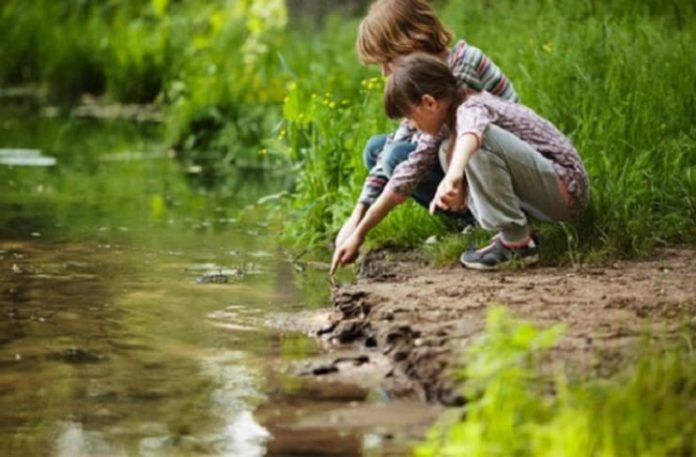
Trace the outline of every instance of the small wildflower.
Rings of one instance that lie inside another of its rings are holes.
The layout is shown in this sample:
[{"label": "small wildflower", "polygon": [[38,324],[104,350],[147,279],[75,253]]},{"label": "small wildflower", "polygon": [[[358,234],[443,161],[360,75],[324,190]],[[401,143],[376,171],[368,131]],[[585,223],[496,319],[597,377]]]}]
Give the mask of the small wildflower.
[{"label": "small wildflower", "polygon": [[268,150],[264,148],[259,151],[259,155],[263,157],[267,156],[268,154]]},{"label": "small wildflower", "polygon": [[286,129],[282,128],[284,129],[281,129],[278,135],[278,139],[281,140],[282,140],[286,137],[287,133]]},{"label": "small wildflower", "polygon": [[336,103],[333,101],[331,101],[328,105],[330,109],[335,109],[336,107]]},{"label": "small wildflower", "polygon": [[542,45],[542,50],[547,53],[550,54],[553,52],[552,44],[550,42]]}]

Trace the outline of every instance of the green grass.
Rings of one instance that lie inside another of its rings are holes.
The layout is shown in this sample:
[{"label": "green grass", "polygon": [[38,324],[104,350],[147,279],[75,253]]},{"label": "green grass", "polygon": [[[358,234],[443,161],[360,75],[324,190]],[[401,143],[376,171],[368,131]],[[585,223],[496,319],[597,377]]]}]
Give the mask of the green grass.
[{"label": "green grass", "polygon": [[568,380],[560,369],[552,376],[542,369],[539,361],[543,351],[552,347],[562,334],[562,327],[540,329],[512,318],[503,308],[490,311],[485,332],[467,353],[466,366],[460,372],[467,404],[463,409],[451,410],[431,429],[425,442],[415,448],[414,455],[419,457],[476,456],[584,457],[597,456],[652,456],[692,455],[696,450],[696,424],[692,419],[696,403],[696,355],[690,341],[677,347],[666,348],[647,339],[642,345],[639,360],[611,378],[602,380]]}]

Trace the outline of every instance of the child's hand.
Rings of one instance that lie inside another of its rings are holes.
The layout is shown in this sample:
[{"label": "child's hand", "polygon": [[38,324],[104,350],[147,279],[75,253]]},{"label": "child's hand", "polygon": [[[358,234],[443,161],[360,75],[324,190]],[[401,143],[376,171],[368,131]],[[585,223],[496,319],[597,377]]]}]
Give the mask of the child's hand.
[{"label": "child's hand", "polygon": [[355,261],[358,255],[360,246],[362,245],[363,239],[354,233],[353,233],[340,245],[336,247],[333,257],[331,268],[329,274],[333,275],[339,266],[343,266]]},{"label": "child's hand", "polygon": [[462,202],[464,197],[463,176],[461,175],[453,175],[448,173],[439,184],[436,194],[430,204],[429,210],[431,214],[434,214],[436,209],[461,211]]}]

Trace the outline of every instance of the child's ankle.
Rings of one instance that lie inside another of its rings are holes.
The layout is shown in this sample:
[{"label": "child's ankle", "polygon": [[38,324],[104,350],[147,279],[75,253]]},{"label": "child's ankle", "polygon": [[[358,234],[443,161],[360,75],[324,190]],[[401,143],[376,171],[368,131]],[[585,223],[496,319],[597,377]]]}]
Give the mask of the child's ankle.
[{"label": "child's ankle", "polygon": [[509,238],[506,236],[501,234],[500,238],[501,242],[506,248],[511,249],[517,249],[528,246],[532,238],[528,231],[525,235],[521,237]]}]

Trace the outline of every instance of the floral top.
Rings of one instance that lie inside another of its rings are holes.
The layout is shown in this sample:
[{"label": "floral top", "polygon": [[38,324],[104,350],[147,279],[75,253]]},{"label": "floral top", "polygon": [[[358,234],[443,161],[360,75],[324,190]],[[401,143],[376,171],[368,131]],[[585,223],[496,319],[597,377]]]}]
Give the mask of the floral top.
[{"label": "floral top", "polygon": [[[494,124],[518,137],[552,162],[559,179],[561,190],[572,213],[577,214],[585,208],[589,201],[589,182],[585,168],[578,153],[567,138],[552,124],[529,108],[519,104],[506,101],[485,92],[471,95],[458,108],[456,114],[456,123],[457,135],[474,134],[481,144],[488,125]],[[385,190],[398,201],[403,201],[413,191],[420,180],[433,165],[437,159],[437,140],[449,134],[444,126],[437,138],[423,133],[419,134],[417,146],[408,159],[397,166]]]}]

